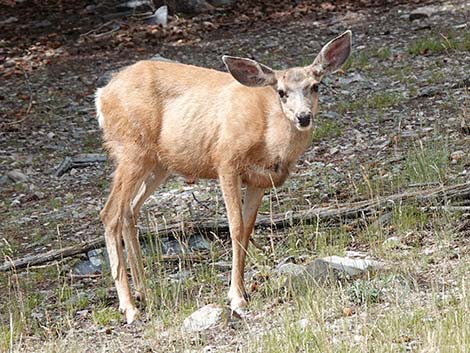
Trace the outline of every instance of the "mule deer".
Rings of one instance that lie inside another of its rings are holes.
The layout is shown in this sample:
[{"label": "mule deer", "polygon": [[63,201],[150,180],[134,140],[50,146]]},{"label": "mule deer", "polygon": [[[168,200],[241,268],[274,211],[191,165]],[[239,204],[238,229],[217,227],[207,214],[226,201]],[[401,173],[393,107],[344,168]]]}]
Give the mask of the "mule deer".
[{"label": "mule deer", "polygon": [[[351,51],[351,32],[347,31],[325,45],[311,65],[283,70],[274,70],[253,60],[228,56],[222,58],[229,73],[176,63],[148,61],[141,61],[120,71],[105,87],[97,90],[96,97],[97,115],[104,134],[104,144],[117,164],[110,195],[101,213],[112,274],[116,286],[120,308],[129,324],[140,315],[130,291],[123,251],[123,238],[137,298],[145,297],[144,272],[141,250],[136,231],[136,221],[143,202],[171,173],[190,178],[219,179],[227,211],[233,254],[231,281],[228,294],[232,310],[242,309],[247,303],[243,277],[246,252],[258,209],[265,189],[283,184],[311,139],[312,121],[317,109],[319,84],[323,76],[336,70],[345,62]],[[246,184],[245,198],[242,205],[241,185]]]}]

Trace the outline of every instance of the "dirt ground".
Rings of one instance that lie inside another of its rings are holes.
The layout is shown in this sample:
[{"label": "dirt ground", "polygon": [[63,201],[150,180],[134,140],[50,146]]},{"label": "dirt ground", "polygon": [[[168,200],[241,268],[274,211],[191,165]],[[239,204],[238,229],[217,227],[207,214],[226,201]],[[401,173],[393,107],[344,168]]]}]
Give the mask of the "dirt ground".
[{"label": "dirt ground", "polygon": [[[12,6],[0,5],[0,251],[5,261],[94,239],[103,235],[98,214],[106,199],[113,166],[110,161],[72,169],[58,178],[54,173],[65,158],[84,153],[103,153],[93,100],[94,91],[106,80],[102,77],[109,71],[157,54],[175,61],[223,70],[221,55],[226,54],[253,58],[275,68],[308,64],[323,44],[346,29],[353,30],[353,56],[345,69],[325,81],[321,88],[320,108],[312,145],[299,161],[297,171],[284,187],[267,197],[261,214],[291,212],[355,201],[405,190],[468,182],[470,170],[469,110],[470,56],[469,1],[454,1],[275,2],[242,2],[227,11],[200,15],[194,18],[173,17],[166,28],[145,24],[136,16],[119,17],[110,1],[90,9],[85,2],[27,1]],[[213,181],[202,181],[195,185],[186,185],[182,179],[173,178],[146,202],[144,213],[167,220],[196,220],[224,216],[220,192]],[[161,351],[134,337],[145,336],[149,328],[118,323],[111,328],[99,328],[90,320],[80,319],[73,323],[78,339],[96,345],[103,351]],[[37,351],[41,335],[26,331],[21,338]],[[0,291],[11,293],[12,282],[10,274],[3,274]],[[82,284],[87,291],[95,291],[98,285],[88,278]],[[416,155],[425,166],[420,170],[409,163]],[[347,248],[367,250],[369,245],[358,241]],[[9,326],[7,311],[0,313],[1,325]],[[36,287],[46,291],[54,282],[39,282]],[[231,330],[222,332],[227,341],[237,336]],[[413,19],[413,10],[425,6],[426,10]],[[121,337],[121,346],[112,345],[117,334]],[[65,335],[64,329],[57,329],[59,339]],[[235,338],[229,351],[239,343],[240,338]],[[468,232],[461,242],[468,246]]]}]

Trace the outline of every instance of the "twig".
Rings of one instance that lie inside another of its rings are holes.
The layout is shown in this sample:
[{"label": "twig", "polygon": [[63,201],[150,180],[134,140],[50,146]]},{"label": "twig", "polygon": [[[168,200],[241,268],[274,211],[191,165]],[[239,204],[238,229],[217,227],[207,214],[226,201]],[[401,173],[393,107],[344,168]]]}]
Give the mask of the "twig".
[{"label": "twig", "polygon": [[[260,217],[256,223],[257,227],[281,229],[301,224],[317,222],[327,219],[334,221],[357,217],[368,217],[379,211],[392,209],[397,202],[405,202],[411,200],[419,204],[437,200],[447,204],[449,200],[462,199],[470,199],[470,183],[455,185],[411,192],[405,192],[375,199],[346,204],[341,204],[335,207],[314,208],[294,214],[287,220],[284,214],[275,214],[271,216]],[[0,272],[40,264],[86,252],[92,249],[104,247],[105,243],[104,237],[100,237],[84,243],[55,250],[51,250],[43,254],[29,255],[19,259],[5,261],[0,267]],[[211,222],[189,222],[172,224],[155,230],[160,236],[170,236],[176,233],[204,232],[208,233],[212,232],[229,233],[228,222],[224,219],[217,219]],[[189,254],[185,255],[162,255],[162,260],[170,261],[182,258],[190,258],[194,255]],[[143,238],[148,233],[145,229],[139,233]],[[197,255],[191,260],[203,259],[202,255]]]}]

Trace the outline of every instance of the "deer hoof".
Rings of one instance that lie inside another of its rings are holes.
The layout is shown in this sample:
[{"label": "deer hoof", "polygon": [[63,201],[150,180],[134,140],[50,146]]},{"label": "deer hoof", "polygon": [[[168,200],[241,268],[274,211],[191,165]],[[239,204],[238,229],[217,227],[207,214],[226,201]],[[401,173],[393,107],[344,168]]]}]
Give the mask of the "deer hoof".
[{"label": "deer hoof", "polygon": [[235,312],[241,316],[243,316],[243,315],[245,312],[244,308],[247,306],[247,302],[245,298],[241,296],[239,297],[235,297],[231,299],[230,307],[233,312]]},{"label": "deer hoof", "polygon": [[127,324],[131,324],[137,320],[139,320],[141,316],[140,313],[140,312],[137,308],[133,307],[130,307],[123,310],[124,313],[126,318]]}]

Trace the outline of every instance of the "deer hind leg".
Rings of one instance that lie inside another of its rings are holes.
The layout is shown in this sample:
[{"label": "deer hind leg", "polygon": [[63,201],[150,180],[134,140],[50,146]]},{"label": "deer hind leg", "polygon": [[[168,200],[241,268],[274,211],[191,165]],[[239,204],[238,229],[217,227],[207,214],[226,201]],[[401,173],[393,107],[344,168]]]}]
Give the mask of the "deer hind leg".
[{"label": "deer hind leg", "polygon": [[142,258],[141,249],[137,234],[137,230],[135,225],[135,221],[138,217],[140,209],[146,199],[154,192],[156,188],[164,182],[168,175],[168,172],[160,166],[157,166],[147,177],[141,184],[136,194],[133,198],[131,204],[131,210],[134,221],[123,231],[123,235],[127,252],[127,256],[135,289],[135,297],[142,301],[146,296],[145,290],[146,292],[144,269]]},{"label": "deer hind leg", "polygon": [[[137,192],[139,187],[146,178],[151,170],[146,163],[129,163],[120,163],[117,167],[110,195],[100,215],[105,227],[105,238],[110,261],[111,273],[115,283],[119,299],[119,303],[120,311],[124,313],[128,323],[131,323],[139,317],[139,312],[135,305],[131,295],[123,253],[122,240],[124,236],[126,246],[132,236],[132,228],[135,233],[135,222],[131,207],[131,201]],[[135,256],[135,249],[131,249],[132,255],[130,256]]]}]

